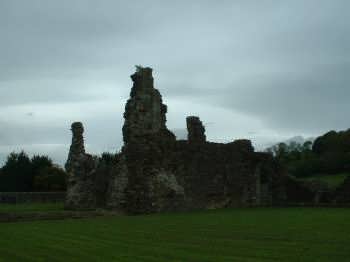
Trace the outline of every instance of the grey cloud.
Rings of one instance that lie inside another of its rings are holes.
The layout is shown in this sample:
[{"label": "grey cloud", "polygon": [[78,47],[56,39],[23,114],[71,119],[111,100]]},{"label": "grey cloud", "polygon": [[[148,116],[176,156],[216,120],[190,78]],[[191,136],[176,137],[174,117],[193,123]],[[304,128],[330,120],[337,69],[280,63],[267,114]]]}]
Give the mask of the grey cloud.
[{"label": "grey cloud", "polygon": [[72,85],[72,82],[65,82],[52,80],[40,81],[6,81],[0,82],[1,94],[1,105],[0,107],[7,106],[23,105],[27,104],[46,103],[52,104],[55,103],[61,103],[76,102],[89,100],[93,100],[96,98],[86,93],[85,93],[81,87]]},{"label": "grey cloud", "polygon": [[2,128],[0,139],[0,144],[6,146],[14,146],[24,144],[60,144],[69,143],[70,134],[69,133],[69,126],[59,125],[53,125],[52,123],[49,125],[43,125],[37,124],[33,125],[25,124],[13,123],[9,121],[5,122],[1,120],[0,124]]},{"label": "grey cloud", "polygon": [[[350,95],[350,63],[344,64],[316,66],[308,72],[289,73],[266,75],[259,75],[246,80],[243,84],[232,83],[230,87],[222,88],[215,90],[210,89],[202,90],[201,94],[195,98],[202,103],[214,103],[219,106],[225,107],[235,111],[253,115],[263,120],[265,124],[277,130],[287,130],[295,132],[313,133],[322,132],[332,129],[343,129],[348,128],[347,116],[350,109],[350,105],[348,102]],[[189,93],[194,93],[193,89],[188,89]]]},{"label": "grey cloud", "polygon": [[[34,144],[68,144],[71,136],[67,130],[71,121],[82,120],[87,126],[86,140],[92,151],[119,150],[121,143],[122,110],[131,86],[130,76],[136,63],[153,67],[156,87],[161,91],[164,100],[169,106],[172,120],[168,124],[182,137],[186,111],[177,107],[186,102],[188,112],[203,112],[202,119],[213,118],[207,107],[221,108],[218,122],[231,121],[229,127],[220,134],[220,128],[210,127],[218,138],[224,134],[232,134],[238,129],[240,134],[267,136],[275,132],[280,136],[317,134],[330,129],[347,128],[347,117],[349,93],[350,34],[348,14],[350,2],[346,0],[331,1],[319,0],[276,1],[272,0],[240,1],[113,1],[71,0],[51,1],[1,0],[0,5],[0,122],[2,127],[0,133],[0,144],[12,146]],[[234,115],[240,118],[241,123],[229,118]],[[39,110],[53,110],[43,115]],[[55,149],[52,154],[64,155]],[[256,122],[249,126],[250,118]],[[99,109],[101,105],[101,100],[106,107]]]}]

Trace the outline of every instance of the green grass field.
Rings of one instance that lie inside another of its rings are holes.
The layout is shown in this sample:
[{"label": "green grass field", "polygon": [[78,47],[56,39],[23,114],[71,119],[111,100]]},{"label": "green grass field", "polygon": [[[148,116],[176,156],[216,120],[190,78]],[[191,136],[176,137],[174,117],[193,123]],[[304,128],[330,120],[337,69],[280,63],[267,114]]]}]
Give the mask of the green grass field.
[{"label": "green grass field", "polygon": [[350,209],[302,208],[268,209],[260,208],[256,209],[238,209],[141,216],[127,216],[103,217],[91,219],[5,223],[0,223],[0,261],[144,261],[194,261],[198,262],[211,261],[327,261],[350,261]]}]

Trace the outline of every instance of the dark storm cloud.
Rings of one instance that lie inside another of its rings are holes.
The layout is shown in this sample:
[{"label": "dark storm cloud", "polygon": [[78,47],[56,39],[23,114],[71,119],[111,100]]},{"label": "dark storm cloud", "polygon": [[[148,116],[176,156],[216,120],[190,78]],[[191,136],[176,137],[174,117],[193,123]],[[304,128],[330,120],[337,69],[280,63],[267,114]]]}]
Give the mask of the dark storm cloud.
[{"label": "dark storm cloud", "polygon": [[[272,137],[317,134],[327,130],[347,128],[347,119],[349,92],[350,35],[348,13],[350,1],[302,1],[154,1],[30,0],[1,0],[0,5],[0,143],[7,147],[0,150],[0,154],[10,146],[31,145],[30,150],[35,150],[42,145],[63,145],[54,148],[53,152],[61,157],[63,148],[69,143],[69,126],[71,121],[81,120],[88,126],[86,135],[89,146],[95,151],[120,149],[123,106],[131,88],[130,76],[136,63],[153,67],[156,87],[161,91],[164,100],[169,106],[169,126],[185,138],[185,114],[199,114],[204,122],[213,122],[208,128],[208,137],[228,139],[238,136],[256,134],[260,140],[266,141]],[[212,112],[221,114],[216,118]]]}]

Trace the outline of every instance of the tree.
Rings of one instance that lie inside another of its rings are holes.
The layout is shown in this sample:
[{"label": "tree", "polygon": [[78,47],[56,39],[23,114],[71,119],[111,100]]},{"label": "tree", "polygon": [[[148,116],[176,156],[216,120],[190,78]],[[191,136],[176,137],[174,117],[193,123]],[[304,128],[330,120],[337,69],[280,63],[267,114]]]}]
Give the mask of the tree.
[{"label": "tree", "polygon": [[11,153],[7,158],[7,160],[0,173],[0,191],[7,192],[12,191],[16,192],[31,191],[58,191],[65,190],[66,184],[66,174],[64,170],[54,165],[51,159],[47,156],[35,155],[30,159],[26,153],[22,151],[19,153]]},{"label": "tree", "polygon": [[276,158],[286,169],[291,175],[298,177],[302,177],[323,174],[329,174],[346,173],[350,172],[350,128],[349,130],[337,132],[331,131],[317,138],[314,143],[308,141],[303,144],[302,145],[294,142],[288,143],[290,144],[281,143],[268,149]]},{"label": "tree", "polygon": [[2,180],[1,191],[31,191],[33,176],[31,165],[31,161],[27,154],[23,151],[19,152],[21,153],[16,153],[12,152],[7,158],[6,162],[2,169]]},{"label": "tree", "polygon": [[36,173],[40,171],[40,169],[48,167],[52,167],[53,165],[53,163],[51,159],[47,156],[34,155],[31,159],[32,168],[34,173]]},{"label": "tree", "polygon": [[116,157],[116,155],[112,153],[108,152],[103,152],[100,158],[100,161],[102,161],[106,163],[106,164],[110,164],[114,162],[112,161],[115,161]]},{"label": "tree", "polygon": [[67,175],[65,171],[61,168],[57,166],[48,166],[41,169],[40,168],[39,174],[35,176],[34,181],[34,188],[33,186],[34,191],[43,191],[47,192],[54,191],[62,191],[66,190],[66,183]]},{"label": "tree", "polygon": [[307,151],[311,151],[312,149],[312,145],[314,144],[310,141],[306,141],[302,146],[302,151],[305,151],[303,152]]}]

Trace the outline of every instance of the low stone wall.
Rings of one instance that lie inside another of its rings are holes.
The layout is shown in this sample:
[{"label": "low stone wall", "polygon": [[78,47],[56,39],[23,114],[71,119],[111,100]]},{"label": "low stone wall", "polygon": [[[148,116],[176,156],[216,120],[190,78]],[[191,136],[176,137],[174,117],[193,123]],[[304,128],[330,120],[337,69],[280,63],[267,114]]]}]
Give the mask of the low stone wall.
[{"label": "low stone wall", "polygon": [[0,192],[0,204],[7,204],[28,203],[49,203],[64,202],[66,196],[66,192]]}]

